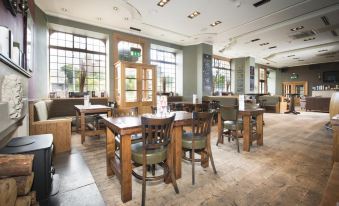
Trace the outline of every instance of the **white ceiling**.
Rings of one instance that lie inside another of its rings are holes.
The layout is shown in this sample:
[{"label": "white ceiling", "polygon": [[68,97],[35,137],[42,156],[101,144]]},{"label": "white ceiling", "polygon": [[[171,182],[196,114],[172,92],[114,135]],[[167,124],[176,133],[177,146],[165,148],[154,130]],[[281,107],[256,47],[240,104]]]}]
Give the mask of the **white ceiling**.
[{"label": "white ceiling", "polygon": [[[250,56],[255,57],[257,63],[266,64],[277,68],[301,65],[318,63],[339,61],[339,37],[332,34],[334,30],[339,36],[339,0],[273,0],[257,8],[252,4],[260,0],[171,0],[163,7],[157,6],[158,0],[35,0],[36,4],[45,12],[50,15],[104,27],[181,45],[190,45],[202,43],[212,44],[214,54],[231,58]],[[313,31],[312,35],[302,38],[294,36],[308,31]],[[194,11],[200,11],[200,15],[193,19],[186,17]],[[330,25],[325,25],[320,17],[327,16]],[[223,22],[215,27],[208,26],[217,20]],[[302,25],[305,28],[294,32],[289,30]],[[141,32],[136,32],[129,29],[131,26],[141,29]],[[313,37],[316,39],[308,41],[303,40]],[[257,38],[261,39],[254,42],[250,41]],[[263,43],[269,43],[268,45],[259,46]],[[267,49],[275,45],[275,49]]]}]

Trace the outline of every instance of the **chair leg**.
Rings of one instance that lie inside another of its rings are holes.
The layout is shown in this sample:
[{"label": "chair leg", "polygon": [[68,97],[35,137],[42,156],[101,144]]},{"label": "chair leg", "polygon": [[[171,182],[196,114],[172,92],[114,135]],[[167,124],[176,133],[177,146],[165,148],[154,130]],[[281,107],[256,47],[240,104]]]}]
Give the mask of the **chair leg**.
[{"label": "chair leg", "polygon": [[210,143],[208,146],[208,153],[210,154],[208,154],[210,158],[213,170],[216,175],[217,173],[215,166],[213,157]]},{"label": "chair leg", "polygon": [[192,152],[192,157],[191,155],[192,159],[191,157],[192,163],[192,185],[196,184],[195,183],[195,158],[194,160],[195,152],[193,147]]},{"label": "chair leg", "polygon": [[239,139],[237,135],[236,137],[236,140],[238,153],[240,153]]},{"label": "chair leg", "polygon": [[145,202],[146,190],[146,168],[147,170],[146,165],[146,164],[144,161],[143,168],[143,172],[142,187],[142,206],[145,206]]},{"label": "chair leg", "polygon": [[156,166],[154,163],[151,168],[152,172],[152,175],[155,176],[155,172]]}]

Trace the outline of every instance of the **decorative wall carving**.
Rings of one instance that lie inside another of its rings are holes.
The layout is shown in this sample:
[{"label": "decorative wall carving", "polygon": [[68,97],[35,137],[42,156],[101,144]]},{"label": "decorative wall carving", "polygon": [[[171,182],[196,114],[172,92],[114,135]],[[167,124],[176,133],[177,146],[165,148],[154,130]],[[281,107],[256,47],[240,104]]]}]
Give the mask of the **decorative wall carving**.
[{"label": "decorative wall carving", "polygon": [[19,118],[22,116],[23,102],[23,91],[21,79],[18,75],[12,74],[4,76],[4,77],[1,88],[2,89],[1,94],[2,94],[1,99],[2,102],[8,102],[8,104],[9,114],[10,118],[15,119]]}]

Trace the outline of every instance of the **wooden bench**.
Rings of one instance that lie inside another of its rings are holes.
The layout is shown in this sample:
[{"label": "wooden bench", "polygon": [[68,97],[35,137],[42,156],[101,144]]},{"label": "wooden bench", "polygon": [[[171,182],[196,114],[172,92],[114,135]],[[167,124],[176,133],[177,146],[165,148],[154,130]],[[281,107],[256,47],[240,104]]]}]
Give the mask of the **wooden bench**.
[{"label": "wooden bench", "polygon": [[320,204],[320,206],[338,206],[339,204],[339,162],[335,162],[333,165],[333,166],[327,185],[323,194],[322,200]]}]

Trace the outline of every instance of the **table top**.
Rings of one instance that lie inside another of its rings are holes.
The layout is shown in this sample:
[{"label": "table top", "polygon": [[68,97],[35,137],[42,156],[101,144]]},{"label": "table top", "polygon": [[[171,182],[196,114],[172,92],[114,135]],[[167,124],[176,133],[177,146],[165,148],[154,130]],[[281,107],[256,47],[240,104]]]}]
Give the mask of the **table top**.
[{"label": "table top", "polygon": [[177,102],[167,102],[170,103],[175,104],[179,104],[194,105],[201,104],[203,103],[199,101],[194,104],[193,101],[179,101]]},{"label": "table top", "polygon": [[261,108],[246,108],[242,110],[239,110],[239,114],[242,115],[255,115],[259,114],[264,113],[265,109]]},{"label": "table top", "polygon": [[[141,123],[141,115],[137,116],[135,116],[117,117],[116,118],[110,117],[104,117],[103,119],[106,126],[122,135],[133,134],[140,132],[142,124]],[[192,113],[187,112],[183,111],[177,111],[175,112],[171,112],[171,114],[175,113],[176,114],[174,122],[174,126],[186,126],[191,124],[192,120]],[[145,114],[142,116],[146,116],[154,118],[160,118],[162,117],[156,115],[150,114]]]},{"label": "table top", "polygon": [[87,105],[89,106],[81,105],[74,105],[74,108],[79,111],[82,112],[93,112],[108,111],[112,109],[113,108],[103,105]]}]

